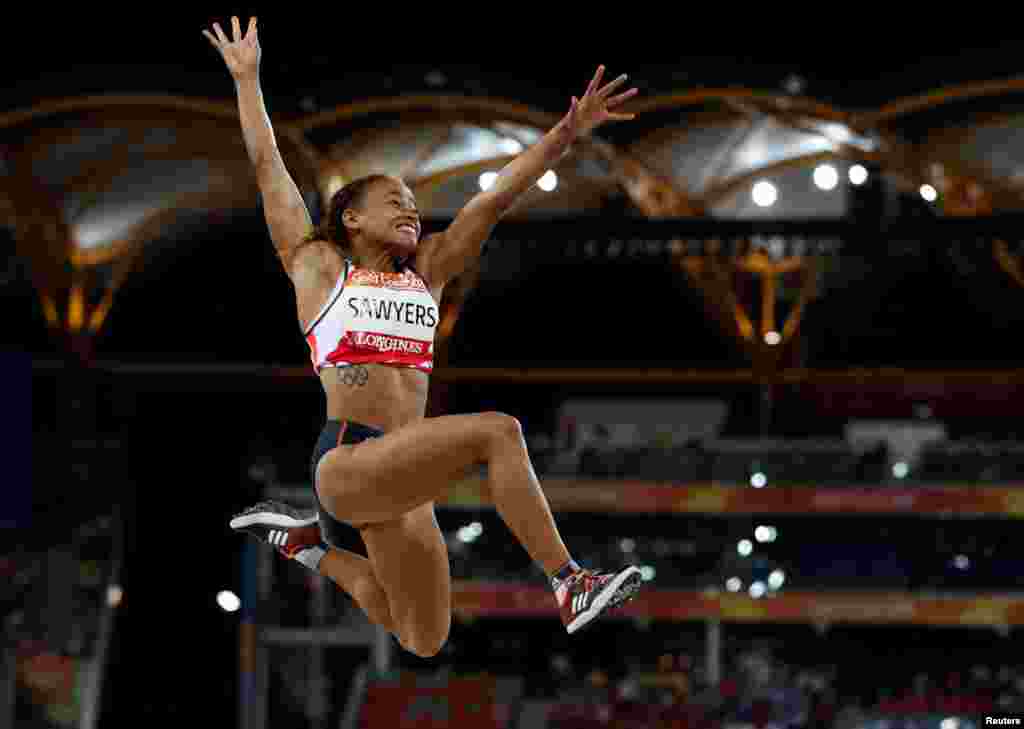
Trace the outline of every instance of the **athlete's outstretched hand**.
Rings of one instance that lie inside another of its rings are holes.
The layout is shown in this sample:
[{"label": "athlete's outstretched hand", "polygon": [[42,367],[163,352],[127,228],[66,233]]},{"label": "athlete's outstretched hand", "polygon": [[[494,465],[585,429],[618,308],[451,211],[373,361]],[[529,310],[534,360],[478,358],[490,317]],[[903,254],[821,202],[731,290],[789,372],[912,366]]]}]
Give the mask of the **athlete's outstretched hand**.
[{"label": "athlete's outstretched hand", "polygon": [[256,23],[256,17],[251,17],[246,34],[242,37],[238,17],[233,16],[231,20],[232,24],[233,40],[229,40],[217,22],[213,26],[216,36],[204,28],[202,32],[219,52],[233,77],[237,81],[258,76],[260,52]]},{"label": "athlete's outstretched hand", "polygon": [[603,87],[599,87],[606,67],[600,65],[582,98],[572,97],[571,107],[564,120],[574,138],[587,137],[595,128],[608,121],[622,121],[635,119],[635,113],[617,113],[612,110],[639,93],[636,87],[615,96],[610,95],[628,79],[627,75],[623,74]]}]

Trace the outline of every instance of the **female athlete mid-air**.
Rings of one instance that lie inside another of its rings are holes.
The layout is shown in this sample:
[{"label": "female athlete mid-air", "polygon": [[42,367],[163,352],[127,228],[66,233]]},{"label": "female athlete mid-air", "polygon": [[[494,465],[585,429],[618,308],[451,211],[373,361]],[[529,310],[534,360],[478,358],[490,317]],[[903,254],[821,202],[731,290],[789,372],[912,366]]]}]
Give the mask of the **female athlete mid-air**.
[{"label": "female athlete mid-air", "polygon": [[[284,164],[262,98],[259,76],[260,49],[255,17],[243,34],[235,16],[230,40],[218,24],[202,32],[221,54],[234,80],[245,144],[255,171],[272,242],[293,285],[299,319],[326,396],[327,421],[315,446],[311,466],[318,511],[308,516],[275,501],[257,504],[231,520],[231,527],[271,544],[286,556],[333,580],[365,611],[370,620],[391,632],[406,650],[423,657],[436,655],[448,638],[451,616],[450,573],[446,546],[435,517],[434,504],[454,482],[482,464],[487,466],[486,496],[517,539],[549,577],[566,628],[571,634],[634,595],[642,580],[635,565],[611,572],[581,567],[569,556],[531,463],[518,420],[497,412],[424,418],[439,304],[445,285],[475,261],[492,230],[509,208],[566,154],[571,144],[605,122],[632,119],[633,115],[613,111],[638,92],[635,88],[613,96],[626,80],[625,74],[602,86],[604,67],[599,67],[582,97],[573,97],[568,114],[541,139],[507,164],[492,187],[473,197],[444,232],[420,238],[420,220],[414,195],[400,178],[376,174],[349,182],[331,198],[323,223],[316,230],[298,190]],[[354,527],[363,539],[368,559],[332,545]]]}]

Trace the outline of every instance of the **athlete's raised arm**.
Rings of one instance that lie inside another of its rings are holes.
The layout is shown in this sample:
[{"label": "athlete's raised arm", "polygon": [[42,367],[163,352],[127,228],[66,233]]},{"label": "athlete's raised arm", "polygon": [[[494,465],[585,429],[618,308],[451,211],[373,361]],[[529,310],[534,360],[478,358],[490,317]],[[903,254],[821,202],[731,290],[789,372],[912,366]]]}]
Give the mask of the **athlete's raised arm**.
[{"label": "athlete's raised arm", "polygon": [[431,283],[444,284],[461,273],[480,255],[481,247],[501,218],[523,194],[531,188],[547,170],[556,164],[567,152],[574,141],[590,134],[595,128],[608,121],[631,120],[636,115],[628,113],[617,113],[613,110],[638,92],[636,87],[612,97],[613,92],[627,80],[625,73],[602,87],[601,82],[606,67],[600,65],[581,99],[573,97],[567,115],[540,140],[520,154],[503,169],[492,187],[475,195],[459,213],[445,232],[424,239],[417,254],[417,267]]},{"label": "athlete's raised arm", "polygon": [[312,229],[312,220],[297,186],[286,168],[277,145],[273,129],[264,104],[259,78],[260,48],[255,17],[251,18],[246,34],[242,36],[238,17],[232,17],[233,40],[228,39],[217,22],[213,24],[214,34],[204,29],[203,33],[220,53],[235,82],[241,123],[245,144],[256,174],[266,219],[274,246],[286,270],[290,275],[292,260],[299,245]]}]

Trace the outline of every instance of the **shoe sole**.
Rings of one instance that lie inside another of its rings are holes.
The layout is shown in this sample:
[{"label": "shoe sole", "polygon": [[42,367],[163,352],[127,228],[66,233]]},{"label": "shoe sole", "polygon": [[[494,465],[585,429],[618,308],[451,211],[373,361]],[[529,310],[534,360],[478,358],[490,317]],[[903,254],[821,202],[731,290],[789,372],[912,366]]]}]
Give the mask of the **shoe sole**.
[{"label": "shoe sole", "polygon": [[[593,603],[582,613],[575,618],[567,627],[567,632],[571,634],[576,632],[587,625],[602,613],[613,598],[617,596],[620,590],[630,579],[635,577],[638,581],[641,577],[641,572],[638,567],[632,566],[615,577],[604,591],[595,598]],[[630,598],[639,588],[639,582],[630,585],[630,593],[614,605],[620,604]]]},{"label": "shoe sole", "polygon": [[301,519],[278,513],[268,512],[258,512],[250,514],[245,514],[237,516],[230,521],[230,528],[237,530],[256,524],[274,527],[291,528],[296,528],[313,524],[319,520],[316,516]]}]

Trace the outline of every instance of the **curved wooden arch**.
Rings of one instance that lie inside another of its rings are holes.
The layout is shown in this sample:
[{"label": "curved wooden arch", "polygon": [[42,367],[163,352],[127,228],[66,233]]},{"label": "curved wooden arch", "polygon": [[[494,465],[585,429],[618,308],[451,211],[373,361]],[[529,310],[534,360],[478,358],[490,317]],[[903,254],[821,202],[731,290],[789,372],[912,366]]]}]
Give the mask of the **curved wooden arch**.
[{"label": "curved wooden arch", "polygon": [[516,155],[502,155],[463,164],[421,177],[407,180],[407,182],[414,192],[426,188],[438,187],[452,179],[477,172],[481,173],[507,164],[514,159]]},{"label": "curved wooden arch", "polygon": [[780,110],[792,113],[806,113],[817,118],[848,123],[853,118],[853,114],[823,102],[806,97],[782,95],[772,92],[749,89],[712,88],[693,91],[667,94],[645,99],[632,99],[623,110],[639,114],[664,111],[680,107],[691,106],[712,101],[743,100],[754,102],[768,102],[774,105]]},{"label": "curved wooden arch", "polygon": [[629,142],[626,148],[633,154],[640,156],[650,148],[655,148],[678,139],[684,139],[692,130],[713,128],[720,125],[733,123],[747,119],[740,113],[732,110],[702,113],[699,119],[692,119],[690,124],[673,124],[659,127]]},{"label": "curved wooden arch", "polygon": [[1021,115],[999,111],[992,111],[976,116],[969,125],[955,125],[937,128],[926,133],[924,143],[932,148],[937,145],[944,148],[952,148],[961,145],[972,135],[987,128],[995,128],[1009,123],[1014,120],[1019,119]]},{"label": "curved wooden arch", "polygon": [[107,263],[129,253],[136,244],[136,241],[130,238],[120,238],[109,243],[94,247],[84,248],[75,248],[70,255],[70,262],[77,267],[95,266]]},{"label": "curved wooden arch", "polygon": [[[170,109],[174,111],[194,113],[225,120],[231,120],[237,123],[239,118],[236,103],[224,102],[169,95],[92,95],[78,98],[44,100],[30,108],[0,114],[0,129],[12,128],[34,120],[56,115],[90,111],[132,108],[155,109]],[[320,161],[320,155],[303,135],[294,131],[294,123],[286,119],[277,119],[274,130],[299,152],[301,157],[308,165],[306,172],[315,178]]]},{"label": "curved wooden arch", "polygon": [[178,193],[161,205],[150,210],[117,239],[108,245],[87,249],[75,248],[71,255],[72,262],[78,265],[92,265],[110,262],[120,257],[141,250],[145,243],[159,235],[162,229],[179,215],[201,209],[205,206],[220,208],[237,208],[257,193],[255,181],[250,179],[243,184],[219,184],[206,191]]},{"label": "curved wooden arch", "polygon": [[936,89],[922,94],[901,98],[884,105],[875,111],[863,112],[858,117],[864,125],[883,125],[897,118],[952,102],[987,96],[993,96],[1015,91],[1024,91],[1024,76],[1016,76],[1011,78],[969,83],[953,87]]},{"label": "curved wooden arch", "polygon": [[423,109],[449,114],[473,113],[500,116],[507,121],[521,121],[540,127],[551,127],[563,117],[519,103],[505,100],[451,95],[436,95],[422,94],[408,96],[373,99],[340,105],[332,109],[287,122],[291,126],[304,132],[371,114]]},{"label": "curved wooden arch", "polygon": [[197,99],[167,95],[93,95],[77,98],[44,100],[28,109],[0,113],[0,129],[17,126],[38,118],[60,114],[114,108],[135,106],[139,107],[168,108],[178,111],[188,111],[221,118],[238,118],[237,107],[232,103]]}]

